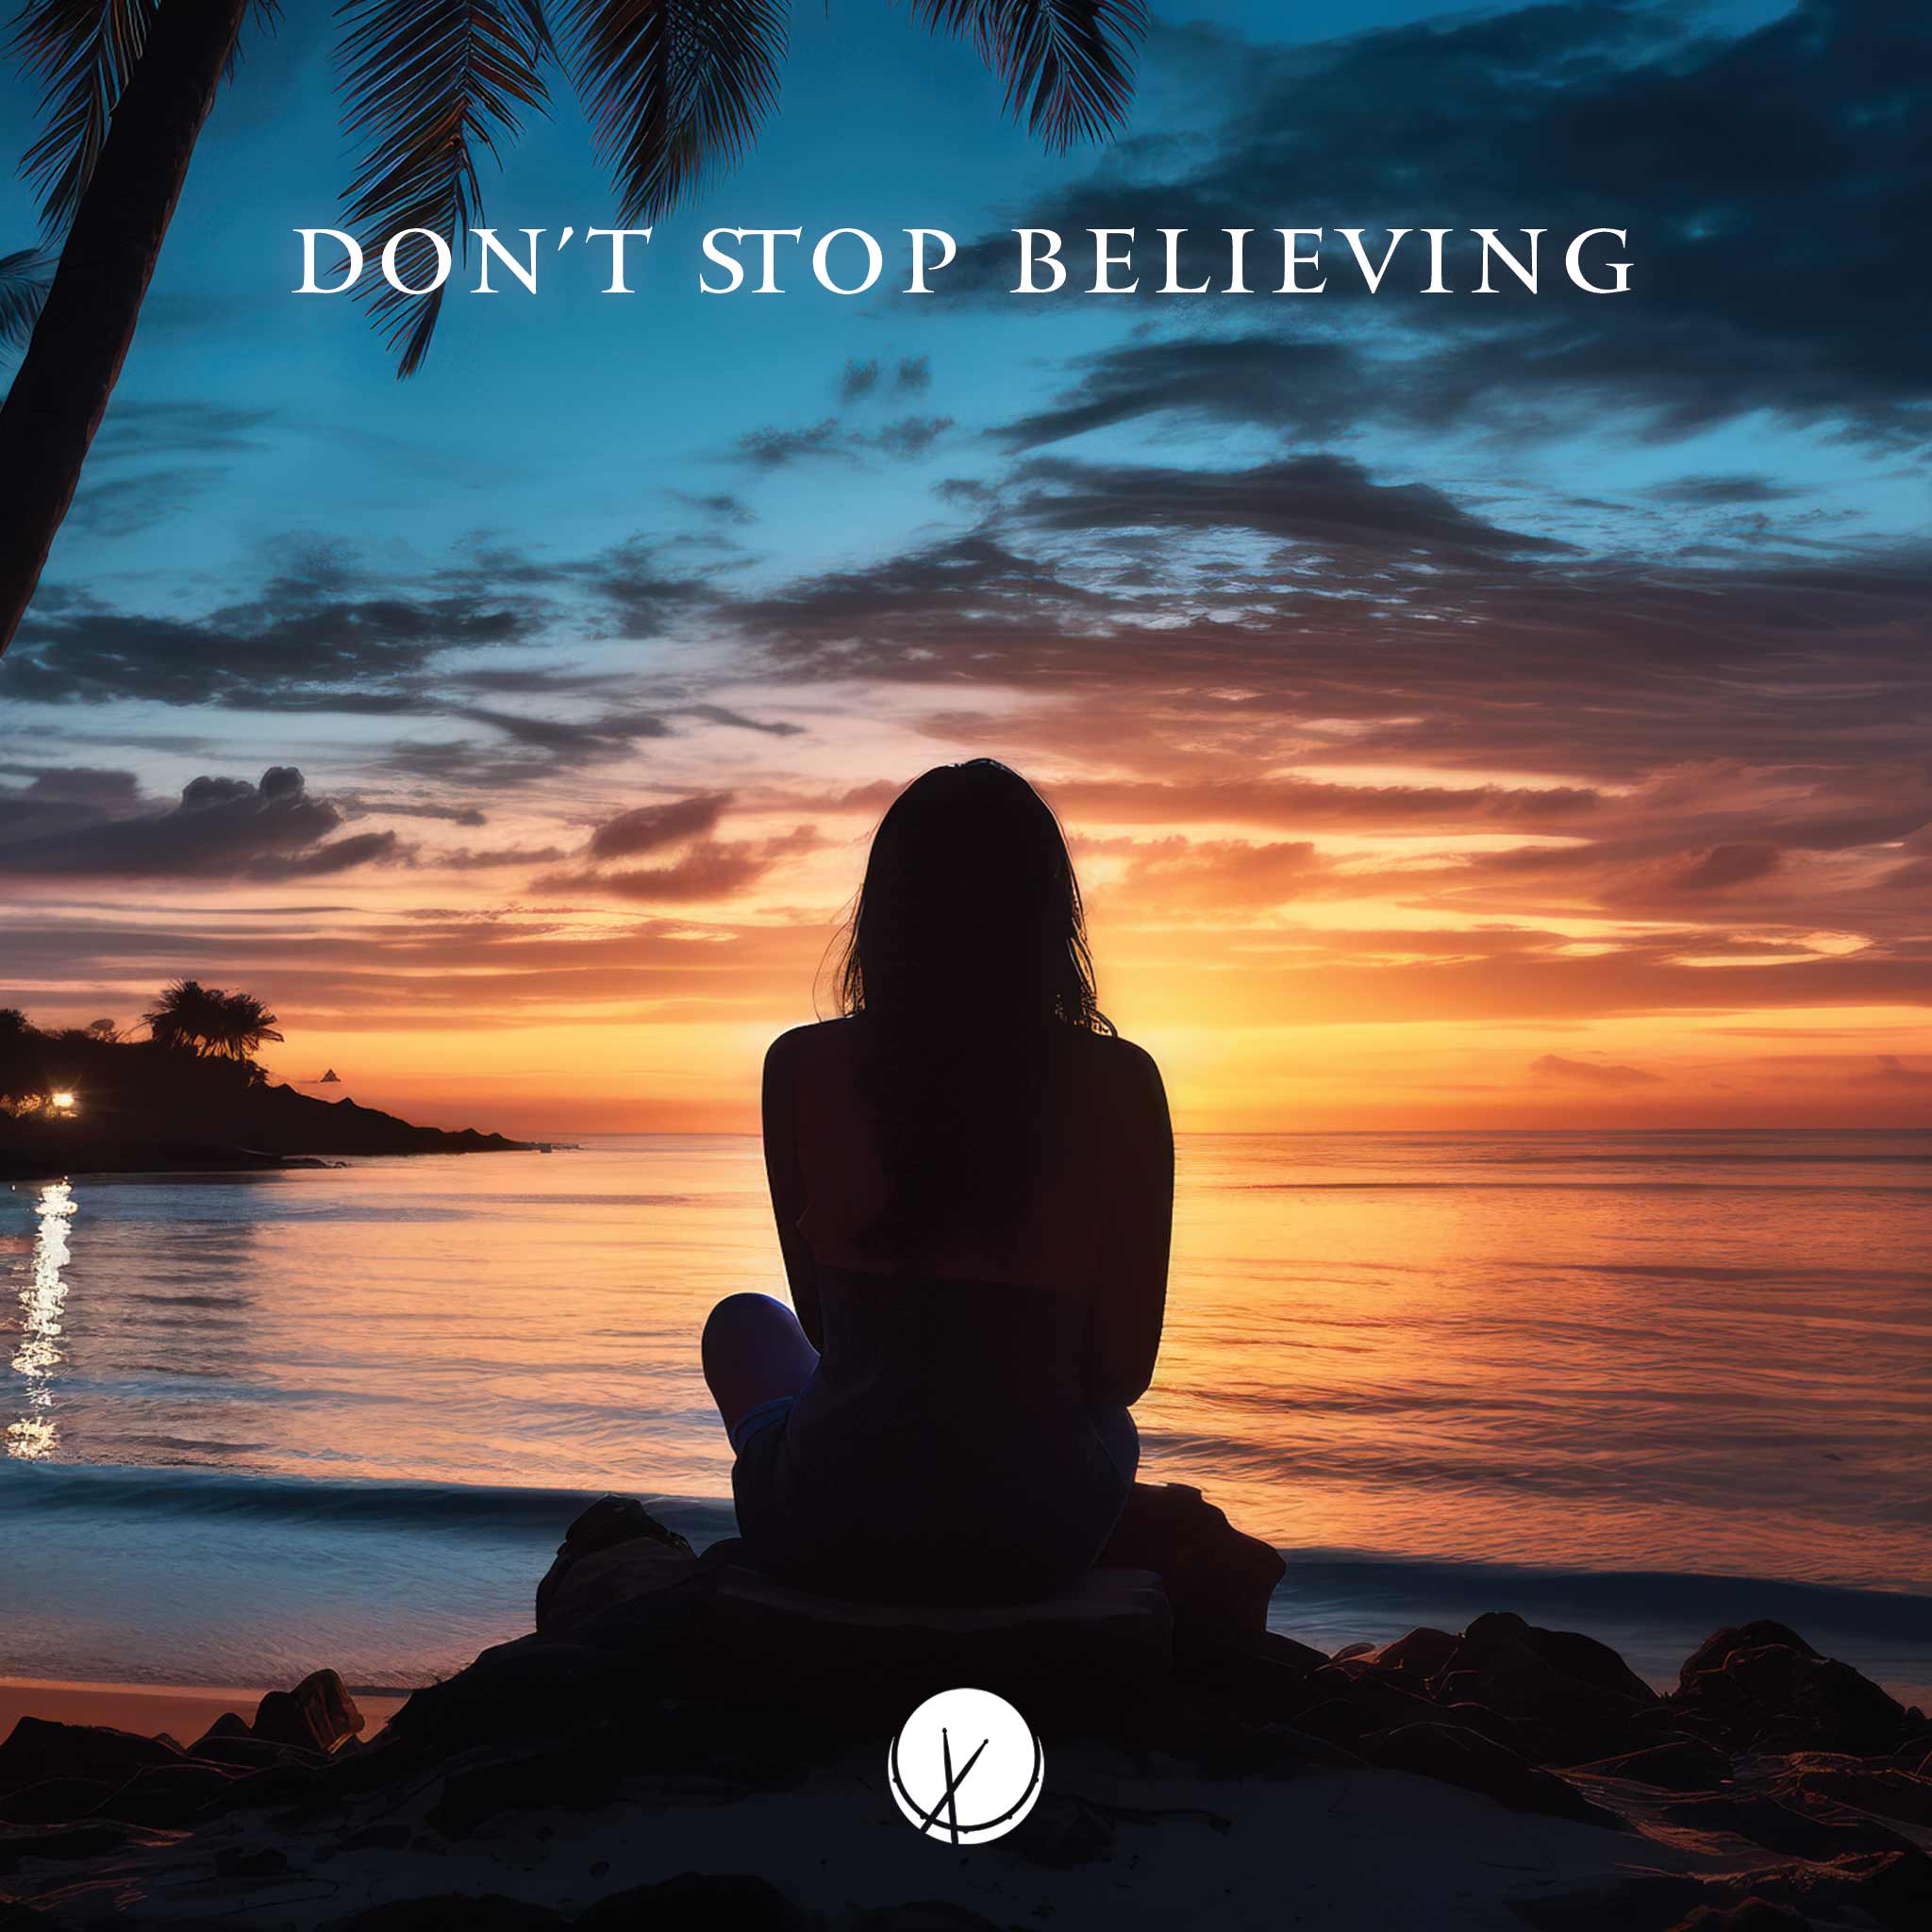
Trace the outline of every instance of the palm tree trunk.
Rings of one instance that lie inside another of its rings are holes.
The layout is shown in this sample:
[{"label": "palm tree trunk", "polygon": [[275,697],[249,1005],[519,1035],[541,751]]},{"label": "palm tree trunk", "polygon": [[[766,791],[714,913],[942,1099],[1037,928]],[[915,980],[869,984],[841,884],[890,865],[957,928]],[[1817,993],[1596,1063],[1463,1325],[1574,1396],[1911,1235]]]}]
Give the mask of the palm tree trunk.
[{"label": "palm tree trunk", "polygon": [[159,8],[145,49],[115,108],[106,142],[60,256],[54,284],[0,413],[0,653],[11,641],[69,506],[135,333],[139,313],[194,150],[251,0],[175,0]]}]

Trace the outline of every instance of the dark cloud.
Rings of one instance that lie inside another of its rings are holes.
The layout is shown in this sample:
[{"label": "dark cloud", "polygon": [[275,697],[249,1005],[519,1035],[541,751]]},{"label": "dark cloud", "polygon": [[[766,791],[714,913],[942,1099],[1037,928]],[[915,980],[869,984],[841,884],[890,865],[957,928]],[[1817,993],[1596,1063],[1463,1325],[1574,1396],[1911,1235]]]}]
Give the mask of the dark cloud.
[{"label": "dark cloud", "polygon": [[1658,1084],[1658,1076],[1631,1066],[1607,1062],[1580,1061],[1546,1053],[1531,1063],[1530,1073],[1539,1079],[1606,1089],[1626,1089]]},{"label": "dark cloud", "polygon": [[272,766],[258,782],[209,775],[192,780],[172,807],[145,800],[123,786],[98,791],[87,819],[19,838],[10,813],[0,828],[0,875],[21,878],[98,878],[197,877],[245,880],[283,880],[327,875],[373,863],[394,862],[408,856],[394,832],[381,831],[336,837],[344,817],[333,801],[309,795],[299,769]]},{"label": "dark cloud", "polygon": [[839,393],[841,404],[850,404],[870,392],[880,380],[880,365],[875,358],[861,360],[854,358],[846,360],[839,380]]},{"label": "dark cloud", "polygon": [[713,832],[730,801],[729,793],[710,793],[631,808],[600,824],[591,835],[586,851],[592,859],[606,860],[658,851]]},{"label": "dark cloud", "polygon": [[757,521],[757,513],[736,494],[728,491],[702,493],[674,491],[669,493],[676,500],[691,508],[727,523],[749,525]]},{"label": "dark cloud", "polygon": [[1658,501],[1693,507],[1722,508],[1760,505],[1786,500],[1802,495],[1803,491],[1776,484],[1767,477],[1749,475],[1690,475],[1654,488],[1649,493]]},{"label": "dark cloud", "polygon": [[1783,858],[1777,846],[1761,841],[1737,841],[1715,846],[1696,858],[1674,877],[1672,884],[1679,891],[1691,892],[1719,891],[1762,879],[1778,868]]},{"label": "dark cloud", "polygon": [[904,417],[863,440],[867,445],[891,458],[909,459],[924,455],[954,424],[951,416]]},{"label": "dark cloud", "polygon": [[682,714],[726,728],[749,731],[768,736],[784,737],[803,735],[805,726],[786,721],[768,722],[753,719],[729,708],[708,704],[686,707]]},{"label": "dark cloud", "polygon": [[[682,904],[726,898],[756,884],[788,859],[813,850],[820,841],[814,826],[799,825],[790,834],[760,841],[718,841],[706,836],[694,837],[681,855],[667,864],[609,870],[587,869],[538,878],[529,890],[542,896],[585,893],[641,904]],[[673,837],[624,848],[627,851],[655,850],[680,841]],[[622,818],[603,829],[625,825]]]},{"label": "dark cloud", "polygon": [[1356,418],[1361,399],[1353,387],[1366,375],[1360,351],[1343,343],[1253,336],[1225,339],[1197,338],[1119,345],[1074,362],[1075,379],[1054,406],[996,427],[990,433],[1014,450],[1028,450],[1158,413],[1207,423],[1262,423],[1305,434],[1330,435]]},{"label": "dark cloud", "polygon": [[[1633,294],[1587,296],[1548,274],[1532,300],[1505,276],[1496,298],[1424,298],[1399,275],[1372,301],[1344,263],[1323,296],[1161,298],[1143,265],[1140,302],[1194,321],[1217,318],[1324,333],[1367,313],[1382,336],[1356,327],[1348,347],[1380,368],[1367,380],[1339,357],[1329,378],[1354,418],[1443,424],[1479,417],[1487,429],[1546,433],[1553,406],[1597,417],[1620,409],[1653,435],[1685,435],[1756,410],[1875,439],[1922,443],[1932,429],[1932,369],[1922,353],[1919,319],[1932,304],[1932,262],[1904,239],[1922,231],[1932,131],[1916,107],[1921,77],[1932,67],[1932,14],[1881,0],[1802,0],[1780,18],[1740,35],[1710,32],[1686,9],[1592,0],[1427,21],[1311,47],[1266,47],[1196,29],[1191,57],[1218,75],[1225,119],[1185,142],[1156,133],[1124,140],[1092,174],[1011,219],[1085,242],[1090,226],[1138,227],[1158,272],[1147,210],[1199,238],[1181,262],[1190,281],[1223,262],[1225,227],[1250,226],[1258,252],[1272,222],[1329,223],[1330,261],[1344,262],[1333,227],[1396,211],[1414,226],[1549,228],[1549,243],[1604,223],[1629,231]],[[1112,423],[1146,408],[1212,410],[1174,350],[1178,403],[1158,382],[1134,383],[1130,362],[1091,366],[1059,414],[1011,426],[1018,441],[1068,435],[1082,410]],[[1008,299],[1015,246],[1005,229],[963,245],[936,299]],[[1301,421],[1323,402],[1285,397],[1264,357],[1247,378],[1259,422]],[[1458,240],[1450,255],[1450,286],[1472,287],[1474,241]],[[1387,232],[1370,227],[1363,244],[1377,258]]]},{"label": "dark cloud", "polygon": [[758,469],[774,470],[811,458],[854,458],[851,441],[836,418],[829,417],[810,426],[795,428],[762,426],[740,436],[737,446],[738,459]]},{"label": "dark cloud", "polygon": [[1424,484],[1378,484],[1363,465],[1344,457],[1321,454],[1231,472],[1078,463],[1063,459],[1036,459],[1020,472],[1024,489],[1011,512],[1021,524],[1063,534],[1142,528],[1194,531],[1246,531],[1327,552],[1366,551],[1380,558],[1404,557],[1464,564],[1571,548],[1556,539],[1504,529],[1468,512],[1442,491]]},{"label": "dark cloud", "polygon": [[1878,1055],[1875,1067],[1856,1076],[1860,1083],[1918,1089],[1932,1088],[1932,1070],[1921,1070],[1907,1066],[1896,1055]]},{"label": "dark cloud", "polygon": [[846,430],[833,417],[803,428],[760,427],[739,437],[735,459],[761,470],[774,470],[813,459],[857,460],[868,450],[898,461],[923,457],[954,424],[950,416],[907,416],[875,432]]},{"label": "dark cloud", "polygon": [[929,390],[931,383],[930,360],[928,356],[923,355],[918,357],[904,358],[899,361],[893,382],[894,391],[905,394],[923,393]]}]

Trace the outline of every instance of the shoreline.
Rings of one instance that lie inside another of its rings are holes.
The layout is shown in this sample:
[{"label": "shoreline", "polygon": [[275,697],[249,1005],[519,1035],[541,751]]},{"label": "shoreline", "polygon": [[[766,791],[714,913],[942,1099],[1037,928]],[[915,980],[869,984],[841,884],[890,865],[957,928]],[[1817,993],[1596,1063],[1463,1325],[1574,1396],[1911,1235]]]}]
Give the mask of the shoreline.
[{"label": "shoreline", "polygon": [[[0,1676],[0,1740],[25,1717],[78,1725],[102,1726],[148,1738],[165,1733],[187,1744],[202,1735],[225,1712],[251,1715],[270,1688],[103,1682]],[[378,1735],[411,1693],[393,1690],[351,1688],[351,1692],[367,1721],[364,1740]]]}]

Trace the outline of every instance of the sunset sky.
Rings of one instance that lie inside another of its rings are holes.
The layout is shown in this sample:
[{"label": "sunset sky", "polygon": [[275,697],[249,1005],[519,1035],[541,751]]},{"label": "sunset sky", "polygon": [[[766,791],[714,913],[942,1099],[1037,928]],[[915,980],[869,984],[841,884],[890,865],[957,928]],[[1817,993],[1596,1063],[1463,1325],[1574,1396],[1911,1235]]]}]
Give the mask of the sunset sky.
[{"label": "sunset sky", "polygon": [[[259,993],[289,1035],[270,1066],[434,1123],[537,1133],[752,1126],[763,1045],[812,1009],[814,978],[884,803],[927,764],[990,753],[1036,779],[1067,824],[1090,898],[1105,1008],[1161,1060],[1183,1128],[1917,1124],[1932,1113],[1932,706],[1926,121],[1907,83],[1932,54],[1932,21],[1895,4],[1581,5],[1442,13],[1403,1],[1248,4],[1157,21],[1129,136],[1054,159],[1008,123],[974,57],[878,7],[798,10],[782,114],[749,164],[658,234],[625,301],[586,269],[494,300],[451,300],[425,372],[404,385],[359,307],[297,298],[296,226],[333,224],[348,174],[321,8],[257,43],[208,131],[126,372],[26,627],[0,666],[0,998],[44,1023],[129,1022],[177,974]],[[1631,296],[1360,294],[1015,302],[1001,233],[1015,225],[1627,227]],[[715,299],[696,291],[697,236],[713,225],[948,228],[963,252],[939,294]],[[486,192],[498,229],[611,223],[611,194],[562,88]],[[32,239],[32,198],[0,187],[0,254]],[[25,145],[32,97],[0,81],[0,131]]]}]

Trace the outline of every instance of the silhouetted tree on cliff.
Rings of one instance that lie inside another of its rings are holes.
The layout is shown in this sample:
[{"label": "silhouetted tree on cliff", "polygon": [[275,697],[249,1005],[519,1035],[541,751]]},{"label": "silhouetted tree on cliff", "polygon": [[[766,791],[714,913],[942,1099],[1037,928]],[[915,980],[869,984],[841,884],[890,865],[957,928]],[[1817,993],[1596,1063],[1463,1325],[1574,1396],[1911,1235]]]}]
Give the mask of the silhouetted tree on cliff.
[{"label": "silhouetted tree on cliff", "polygon": [[187,1051],[202,1058],[225,1058],[252,1065],[256,1052],[267,1041],[280,1042],[284,1037],[276,1028],[276,1016],[253,995],[207,988],[191,979],[173,982],[158,994],[156,1006],[142,1016],[153,1041],[165,1049]]}]

